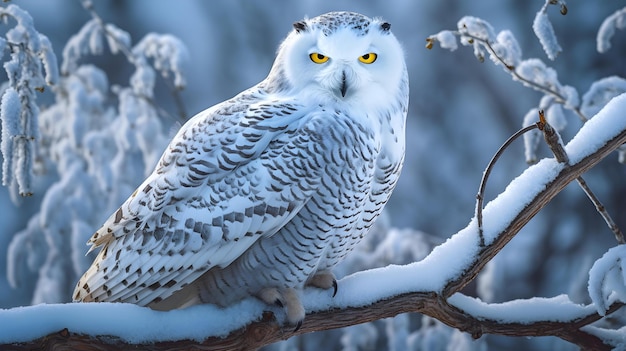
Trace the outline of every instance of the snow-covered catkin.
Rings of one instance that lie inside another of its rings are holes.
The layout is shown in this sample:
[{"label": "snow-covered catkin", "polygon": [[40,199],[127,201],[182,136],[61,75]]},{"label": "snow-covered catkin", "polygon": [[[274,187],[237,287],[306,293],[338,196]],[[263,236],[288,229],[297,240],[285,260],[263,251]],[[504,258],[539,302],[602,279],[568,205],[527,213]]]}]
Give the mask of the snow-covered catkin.
[{"label": "snow-covered catkin", "polygon": [[177,89],[181,89],[185,87],[186,83],[184,76],[184,72],[185,66],[188,60],[188,52],[184,44],[177,38],[171,35],[165,34],[164,35],[153,33],[148,33],[133,49],[133,53],[137,58],[153,59],[155,69],[164,77],[168,78],[171,74],[173,75],[174,85]]},{"label": "snow-covered catkin", "polygon": [[34,156],[36,149],[36,139],[39,134],[38,121],[39,109],[36,103],[37,91],[41,91],[46,84],[53,84],[58,81],[58,71],[56,67],[56,58],[48,38],[36,30],[31,16],[16,5],[12,4],[4,8],[0,8],[0,15],[12,18],[15,22],[15,26],[6,31],[6,40],[2,39],[0,43],[0,49],[4,50],[7,46],[11,46],[10,59],[4,65],[8,78],[8,84],[9,88],[2,99],[1,114],[2,124],[7,128],[2,132],[3,176],[3,185],[9,186],[14,201],[18,201],[16,194],[27,195],[31,194],[32,172]]},{"label": "snow-covered catkin", "polygon": [[2,174],[2,185],[9,186],[12,182],[13,168],[14,140],[19,134],[20,129],[19,125],[21,106],[17,92],[12,88],[8,88],[2,97],[2,100],[0,106],[0,117],[2,128],[2,135],[0,145],[0,149],[3,155]]},{"label": "snow-covered catkin", "polygon": [[604,20],[600,27],[598,31],[596,40],[597,50],[600,53],[604,53],[608,51],[611,47],[610,41],[615,33],[615,29],[622,29],[626,28],[626,7],[615,12]]},{"label": "snow-covered catkin", "polygon": [[550,60],[555,60],[558,55],[562,50],[556,37],[552,24],[549,19],[547,13],[547,7],[549,0],[547,2],[538,13],[537,13],[533,23],[533,30],[542,45],[544,51]]}]

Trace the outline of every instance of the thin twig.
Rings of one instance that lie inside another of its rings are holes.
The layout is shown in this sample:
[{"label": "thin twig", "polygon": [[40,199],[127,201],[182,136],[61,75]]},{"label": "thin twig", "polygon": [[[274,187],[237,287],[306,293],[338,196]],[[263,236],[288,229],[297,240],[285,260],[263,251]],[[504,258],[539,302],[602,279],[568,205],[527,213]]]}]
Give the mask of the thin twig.
[{"label": "thin twig", "polygon": [[[543,132],[545,140],[555,156],[558,162],[570,165],[569,158],[562,144],[562,140],[557,132],[547,121],[543,110],[539,110],[539,116],[540,122],[538,123],[539,129]],[[594,205],[596,209],[605,221],[610,230],[613,232],[619,244],[622,244],[626,243],[623,234],[604,206],[595,194],[591,190],[581,175],[576,178],[577,182]]]},{"label": "thin twig", "polygon": [[484,198],[484,193],[487,181],[493,167],[501,155],[515,139],[527,132],[539,127],[537,123],[519,130],[506,140],[504,144],[500,147],[490,161],[483,174],[477,196],[476,195],[477,201],[475,210],[475,214],[478,223],[479,239],[480,247],[484,247],[485,243],[483,229],[483,216],[482,214]]},{"label": "thin twig", "polygon": [[625,244],[626,242],[623,234],[617,225],[608,213],[603,205],[600,201],[591,190],[583,178],[580,175],[576,180],[585,193],[592,202],[598,212],[606,222],[609,228],[614,234],[618,244]]},{"label": "thin twig", "polygon": [[543,132],[544,139],[555,156],[555,157],[559,163],[570,164],[569,157],[566,152],[562,143],[562,139],[558,133],[547,121],[543,109],[538,111],[539,116],[539,120],[538,125],[539,130]]}]

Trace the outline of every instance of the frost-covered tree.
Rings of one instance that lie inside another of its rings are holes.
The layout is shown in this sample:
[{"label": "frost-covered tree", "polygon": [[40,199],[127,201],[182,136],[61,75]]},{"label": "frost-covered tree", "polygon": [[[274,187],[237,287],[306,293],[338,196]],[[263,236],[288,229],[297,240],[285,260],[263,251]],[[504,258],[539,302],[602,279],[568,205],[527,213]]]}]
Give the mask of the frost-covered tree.
[{"label": "frost-covered tree", "polygon": [[[35,281],[32,303],[55,303],[68,301],[72,286],[93,259],[85,256],[85,242],[111,211],[150,173],[168,140],[153,94],[157,73],[172,79],[177,90],[185,85],[182,69],[187,57],[186,49],[179,40],[169,35],[149,34],[133,47],[129,34],[111,24],[107,24],[95,14],[64,47],[59,75],[56,58],[47,38],[37,32],[28,13],[12,4],[3,9],[2,15],[16,22],[3,41],[11,50],[11,60],[4,65],[10,79],[2,99],[2,127],[3,183],[10,188],[15,202],[32,192],[32,177],[44,173],[55,178],[46,191],[39,211],[30,220],[26,228],[14,236],[8,250],[8,279],[14,287]],[[90,55],[101,55],[107,47],[112,54],[123,54],[134,69],[127,86],[110,86],[105,72],[91,64],[83,63]],[[53,94],[54,103],[41,111],[36,104],[36,94],[47,85]],[[44,80],[41,67],[45,68],[47,75]],[[91,10],[91,4],[85,1],[85,7]]]},{"label": "frost-covered tree", "polygon": [[[487,20],[464,15],[456,29],[429,36],[428,43],[455,50],[459,44],[471,46],[480,62],[488,58],[520,84],[540,93],[534,106],[531,97],[504,101],[511,126],[533,126],[543,109],[548,122],[561,136],[569,162],[555,161],[538,128],[525,134],[526,161],[533,165],[483,210],[482,243],[476,218],[447,241],[412,230],[397,230],[394,218],[410,223],[407,213],[426,217],[430,230],[467,220],[472,210],[457,216],[462,189],[478,187],[479,171],[475,176],[476,184],[465,180],[473,175],[454,172],[450,162],[473,162],[480,158],[470,152],[459,159],[445,153],[431,152],[442,172],[420,169],[420,176],[432,172],[438,186],[398,187],[405,206],[390,206],[386,221],[379,223],[336,272],[341,279],[339,295],[335,299],[307,290],[308,309],[313,311],[298,334],[364,322],[369,323],[300,336],[276,323],[279,312],[261,314],[264,307],[250,300],[223,312],[207,306],[165,315],[126,306],[96,306],[50,305],[51,310],[33,309],[40,319],[54,315],[46,331],[69,328],[70,332],[88,335],[114,335],[125,341],[160,348],[174,347],[165,340],[179,340],[178,347],[192,347],[208,336],[219,336],[203,341],[203,349],[229,349],[235,346],[258,346],[287,337],[291,339],[266,347],[273,350],[379,350],[573,349],[575,345],[591,349],[623,346],[626,320],[620,307],[625,303],[624,244],[619,246],[583,191],[572,186],[561,194],[567,199],[542,211],[550,214],[540,222],[529,222],[525,235],[514,236],[556,193],[624,142],[625,100],[615,97],[626,91],[624,80],[615,71],[607,79],[597,75],[586,92],[569,78],[578,73],[551,66],[572,55],[551,19],[567,11],[564,2],[547,0],[533,18],[521,16],[537,36],[533,42],[521,40],[514,29],[497,32]],[[133,46],[129,33],[100,19],[88,1],[84,3],[92,18],[65,44],[59,70],[49,39],[37,32],[29,15],[12,4],[2,9],[4,24],[10,28],[0,46],[9,57],[5,66],[10,80],[4,85],[1,109],[2,127],[3,182],[17,203],[24,194],[44,192],[41,206],[25,228],[13,236],[8,251],[8,276],[11,284],[31,286],[33,303],[67,302],[76,279],[92,259],[84,256],[86,239],[151,170],[168,138],[168,119],[154,97],[159,74],[175,91],[186,84],[181,67],[187,55],[182,43],[171,36],[149,34]],[[446,144],[472,144],[463,133],[469,131],[485,144],[488,134],[503,134],[495,122],[480,125],[471,114],[473,100],[459,96],[443,105],[459,120],[449,124],[454,137],[421,135],[410,142],[446,140]],[[249,47],[259,46],[259,32],[226,31],[219,65],[224,79],[252,76],[256,55],[237,55],[243,49],[228,45],[230,40]],[[619,224],[615,200],[623,190],[621,175],[609,181],[603,171],[584,175]],[[624,8],[610,15],[598,28],[597,51],[610,53],[625,22]],[[86,63],[107,51],[125,58],[132,70],[122,83],[108,83],[115,72]],[[250,26],[260,25],[259,18],[277,21],[269,9],[233,2],[220,8],[243,14]],[[421,76],[412,76],[412,104],[420,107],[414,114],[429,115],[431,105],[418,102],[448,89],[426,89],[420,85]],[[105,329],[74,322],[89,313],[99,313],[108,323]],[[404,15],[426,9],[434,11],[445,5],[418,5],[402,2],[396,10]],[[29,309],[0,311],[0,320],[14,320],[17,329]],[[448,81],[459,82],[458,72],[444,65],[428,67],[431,74],[453,76]],[[551,63],[522,54],[537,40]],[[440,201],[427,197],[442,184],[450,184],[452,192]],[[472,340],[484,334],[530,336],[553,335],[559,338],[514,339],[488,336]],[[484,79],[481,88],[501,97],[497,84]],[[142,321],[140,329],[116,319],[116,314]],[[410,72],[423,65],[412,51],[408,59]],[[432,217],[437,206],[447,207],[447,220]],[[487,185],[506,184],[495,169]],[[42,87],[51,96],[52,104],[39,104]],[[75,342],[97,343],[88,336],[73,335]],[[432,32],[442,26],[438,22],[420,22]],[[524,164],[507,153],[499,162]],[[243,57],[236,70],[227,62],[234,57]],[[211,5],[213,20],[222,16],[217,5]],[[413,178],[411,159],[402,178]],[[305,2],[295,5],[300,14],[311,7]],[[471,68],[475,80],[488,70]],[[406,206],[406,198],[419,198],[417,206]],[[370,9],[374,15],[386,6],[373,4]],[[582,213],[590,213],[599,220],[590,223]],[[9,339],[0,332],[0,344],[19,339]],[[47,340],[67,339],[63,332]],[[421,312],[384,319],[406,311]],[[186,325],[186,334],[175,326]],[[575,7],[566,18],[577,15]],[[221,79],[220,86],[231,82]]]}]

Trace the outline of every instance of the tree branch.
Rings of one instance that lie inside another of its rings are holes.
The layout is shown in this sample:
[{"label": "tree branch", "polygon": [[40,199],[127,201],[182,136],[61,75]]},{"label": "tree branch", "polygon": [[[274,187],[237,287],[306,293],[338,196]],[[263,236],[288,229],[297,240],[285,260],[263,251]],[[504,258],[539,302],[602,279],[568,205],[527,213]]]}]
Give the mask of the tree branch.
[{"label": "tree branch", "polygon": [[[301,334],[344,327],[369,322],[409,312],[418,312],[435,318],[447,325],[468,333],[477,338],[484,334],[494,334],[510,336],[556,336],[579,346],[582,350],[607,351],[613,349],[597,337],[579,329],[602,318],[596,312],[568,321],[537,321],[533,323],[504,323],[494,320],[475,317],[446,302],[446,300],[433,293],[410,293],[377,302],[367,307],[354,307],[338,310],[331,310],[308,314],[301,329],[294,331],[292,327],[281,327],[272,312],[265,312],[261,320],[254,322],[243,328],[235,331],[225,338],[211,337],[201,343],[191,340],[184,340],[135,345],[130,345],[119,339],[107,337],[96,337],[71,333],[65,329],[28,343],[8,345],[0,345],[17,351],[34,349],[59,351],[82,350],[86,351],[97,350],[119,351],[137,348],[156,351],[171,350],[227,351],[244,350],[255,350],[263,346]],[[624,304],[616,303],[609,308],[607,315],[619,309]]]}]

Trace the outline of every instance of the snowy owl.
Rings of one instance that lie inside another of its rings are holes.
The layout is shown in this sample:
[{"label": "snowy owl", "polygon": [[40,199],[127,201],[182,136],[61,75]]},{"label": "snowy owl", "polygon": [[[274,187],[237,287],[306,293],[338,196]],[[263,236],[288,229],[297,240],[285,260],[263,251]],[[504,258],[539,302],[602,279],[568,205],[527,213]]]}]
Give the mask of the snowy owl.
[{"label": "snowy owl", "polygon": [[367,233],[388,200],[400,174],[405,154],[405,122],[408,104],[408,77],[401,46],[390,30],[390,23],[349,12],[332,12],[314,18],[298,21],[281,45],[268,77],[255,86],[194,116],[180,130],[164,152],[154,171],[88,241],[92,249],[101,248],[94,262],[78,282],[73,297],[74,301],[95,301],[128,302],[162,311],[203,303],[226,306],[250,296],[257,297],[266,303],[283,307],[287,322],[298,327],[306,315],[298,294],[307,286],[326,289],[335,296],[337,283],[331,270]]}]

